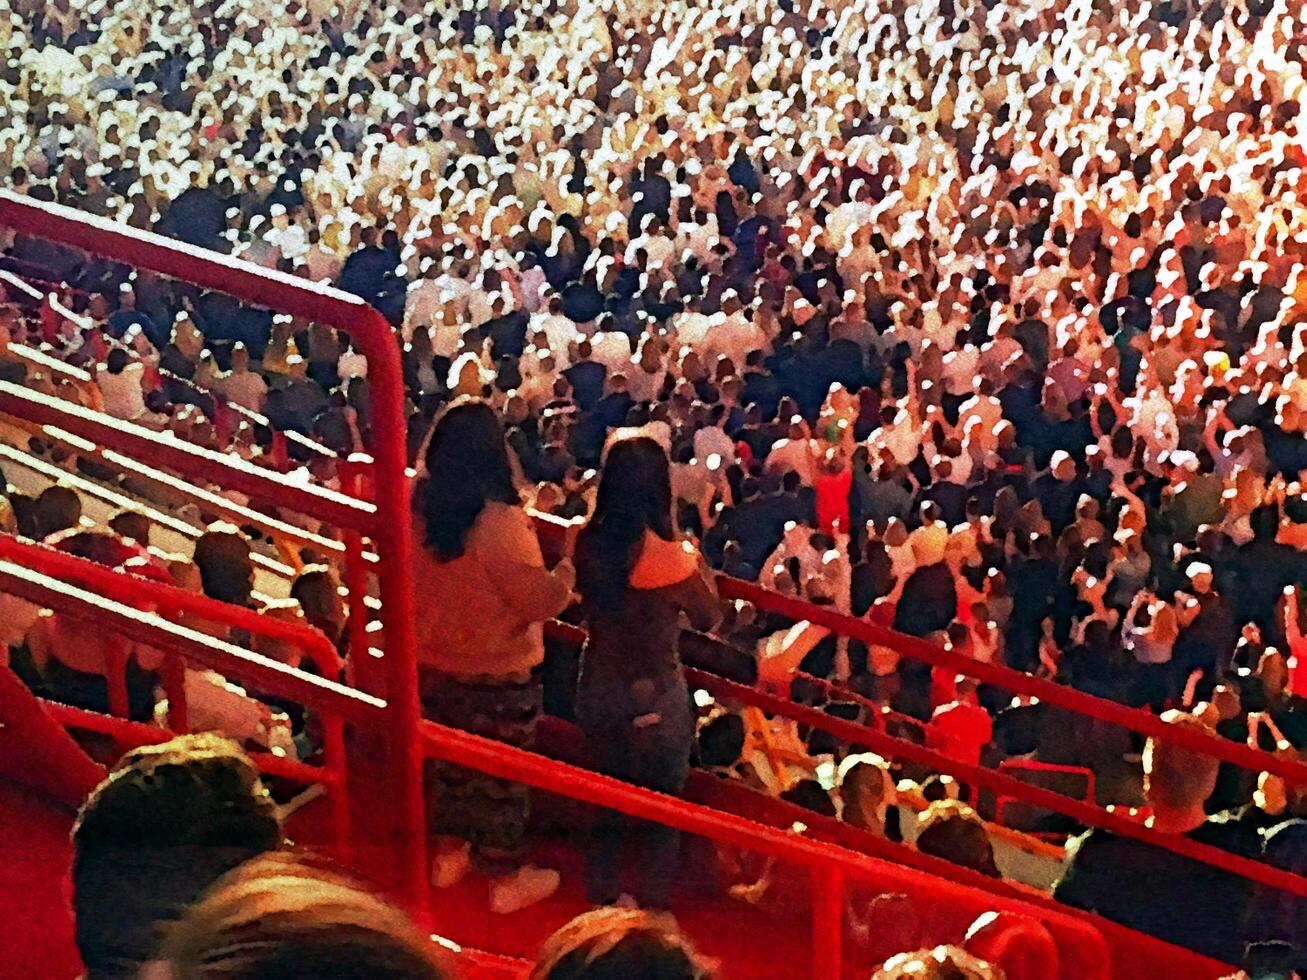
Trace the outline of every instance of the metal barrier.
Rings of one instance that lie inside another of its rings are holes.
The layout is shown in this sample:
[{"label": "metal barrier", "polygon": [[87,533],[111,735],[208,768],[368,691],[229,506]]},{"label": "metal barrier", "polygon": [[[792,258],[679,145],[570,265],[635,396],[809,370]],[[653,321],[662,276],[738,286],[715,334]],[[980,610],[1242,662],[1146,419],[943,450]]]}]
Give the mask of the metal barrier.
[{"label": "metal barrier", "polygon": [[369,502],[289,480],[224,455],[192,447],[125,422],[107,424],[93,414],[6,384],[0,409],[46,424],[57,424],[66,407],[79,417],[74,434],[137,458],[148,459],[187,477],[278,503],[373,540],[379,557],[377,574],[386,642],[385,657],[371,658],[364,649],[355,659],[356,680],[362,688],[384,699],[384,722],[375,724],[369,750],[387,755],[380,774],[391,804],[376,815],[396,843],[396,869],[415,908],[427,902],[425,824],[421,782],[420,706],[417,693],[414,608],[411,581],[410,483],[406,476],[406,424],[402,370],[394,332],[381,315],[355,296],[129,228],[70,209],[0,190],[0,225],[31,235],[230,295],[247,302],[329,326],[347,333],[369,364],[372,461],[369,468],[376,499]]},{"label": "metal barrier", "polygon": [[809,873],[813,897],[812,976],[818,980],[843,977],[843,938],[846,888],[850,880],[872,880],[908,890],[928,892],[939,904],[1015,913],[1046,928],[1063,954],[1063,975],[1086,979],[1109,977],[1110,953],[1100,932],[1076,917],[916,872],[904,866],[830,844],[759,825],[742,817],[697,805],[462,731],[424,720],[422,730],[427,755],[657,823],[800,866]]},{"label": "metal barrier", "polygon": [[[1078,798],[1083,802],[1092,805],[1096,802],[1096,778],[1094,772],[1087,767],[1058,765],[1023,759],[1008,759],[1001,762],[998,768],[1001,773],[1012,773],[1049,774],[1071,776],[1083,779],[1085,783],[1084,793]],[[1011,802],[1020,802],[1009,796],[1002,795],[997,797],[994,804],[995,808],[994,819],[997,824],[1006,826],[1005,820],[1007,804]]]}]

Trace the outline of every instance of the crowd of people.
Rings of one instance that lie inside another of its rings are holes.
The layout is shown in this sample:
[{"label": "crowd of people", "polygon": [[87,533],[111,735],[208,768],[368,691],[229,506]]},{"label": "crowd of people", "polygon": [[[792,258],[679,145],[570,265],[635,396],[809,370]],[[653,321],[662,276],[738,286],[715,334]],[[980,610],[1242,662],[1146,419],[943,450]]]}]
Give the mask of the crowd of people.
[{"label": "crowd of people", "polygon": [[[281,816],[255,766],[234,741],[212,734],[181,737],[127,753],[82,807],[73,834],[72,898],[78,946],[89,980],[265,980],[317,976],[361,980],[450,980],[465,975],[457,947],[425,934],[408,917],[324,859],[298,850],[286,838]],[[698,952],[669,915],[632,908],[604,907],[575,917],[546,940],[529,975],[532,980],[703,980],[721,976],[718,965]],[[956,946],[896,954],[875,977],[1003,979],[1003,971]]]},{"label": "crowd of people", "polygon": [[[904,632],[977,660],[1033,673],[1130,706],[1189,711],[1222,736],[1296,757],[1307,745],[1307,483],[1307,238],[1304,227],[1307,14],[1287,0],[797,2],[624,4],[606,0],[254,4],[16,3],[0,19],[0,167],[8,187],[363,296],[392,322],[402,348],[417,493],[418,591],[467,616],[422,616],[421,689],[429,717],[528,747],[543,703],[544,622],[578,603],[590,635],[571,707],[600,770],[671,793],[681,789],[691,759],[739,774],[754,721],[716,706],[696,720],[675,649],[680,615],[745,652],[762,684],[825,705],[795,668],[918,721],[928,744],[961,763],[1020,755],[1152,779],[1138,744],[869,646],[713,598],[704,566]],[[370,445],[367,363],[337,332],[0,229],[10,268],[60,288],[61,306],[0,302],[0,341],[44,348],[90,375],[85,383],[27,366],[28,383],[129,420],[340,488],[338,459]],[[429,767],[439,832],[459,839],[438,857],[437,878],[454,881],[473,860],[495,870],[490,903],[507,911],[557,888],[557,874],[522,863],[529,808],[524,790],[454,766]],[[1184,834],[1241,807],[1236,852],[1298,862],[1263,833],[1303,811],[1302,793],[1225,768],[1207,781],[1186,756],[1181,803],[1148,797]],[[883,829],[899,768],[856,765],[807,739],[808,772],[748,775],[785,798]],[[588,884],[597,903],[623,893],[614,841],[637,831],[648,839],[635,890],[643,905],[665,906],[676,837],[612,822],[598,828]],[[195,677],[187,698],[255,744],[314,752],[313,722],[231,700],[221,677]],[[223,527],[196,558],[151,570],[224,601],[252,605],[251,544]],[[85,538],[65,492],[42,503],[12,495],[15,527],[115,566],[153,561]],[[102,664],[68,660],[69,644],[38,635],[31,649],[33,682],[97,701]],[[286,616],[309,621],[347,654],[344,616],[330,571],[311,564]],[[1059,894],[1112,916],[1110,900],[1079,864],[1136,860],[1090,835]],[[547,569],[524,508],[585,522],[572,561]],[[1225,933],[1118,911],[1113,917],[1237,960],[1244,919]],[[137,657],[137,715],[154,711],[149,657]],[[707,727],[735,729],[710,764]],[[145,545],[148,528],[114,533]]]}]

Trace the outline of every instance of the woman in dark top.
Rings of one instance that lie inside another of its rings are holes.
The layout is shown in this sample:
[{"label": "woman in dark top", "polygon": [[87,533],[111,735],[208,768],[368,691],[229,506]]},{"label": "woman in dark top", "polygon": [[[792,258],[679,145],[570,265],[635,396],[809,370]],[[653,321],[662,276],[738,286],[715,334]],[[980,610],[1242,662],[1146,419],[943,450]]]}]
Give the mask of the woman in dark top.
[{"label": "woman in dark top", "polygon": [[[710,629],[720,620],[715,591],[705,567],[691,543],[678,540],[674,530],[667,456],[659,444],[646,436],[620,438],[609,449],[593,515],[578,537],[576,556],[578,585],[589,633],[579,680],[577,713],[593,763],[600,772],[665,793],[679,794],[687,777],[694,726],[689,696],[677,649],[681,611],[696,630]],[[676,865],[679,835],[669,827],[637,825],[626,828],[627,835],[642,837],[644,846],[636,897],[644,907],[665,907]],[[604,810],[594,829],[595,842],[590,861],[590,898],[598,903],[612,903],[620,890],[621,823],[615,812]]]}]

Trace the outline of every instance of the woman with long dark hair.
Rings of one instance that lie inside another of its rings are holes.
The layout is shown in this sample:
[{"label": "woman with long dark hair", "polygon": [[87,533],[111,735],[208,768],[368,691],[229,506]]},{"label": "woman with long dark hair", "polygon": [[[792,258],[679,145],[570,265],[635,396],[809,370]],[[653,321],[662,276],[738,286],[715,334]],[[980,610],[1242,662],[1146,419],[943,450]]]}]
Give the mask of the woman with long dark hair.
[{"label": "woman with long dark hair", "polygon": [[[576,712],[592,759],[598,771],[665,793],[679,794],[686,779],[694,727],[688,690],[676,648],[682,611],[696,630],[712,629],[721,617],[715,591],[698,551],[690,542],[679,540],[674,530],[667,454],[653,438],[630,433],[618,436],[608,450],[593,514],[578,538],[576,552],[578,583],[590,635],[582,659]],[[643,855],[635,897],[645,907],[664,908],[675,872],[678,832],[662,826],[637,824],[628,831],[643,838]],[[604,809],[596,824],[590,863],[590,898],[597,903],[612,903],[620,890],[621,821],[615,813]]]},{"label": "woman with long dark hair", "polygon": [[[488,402],[460,397],[437,420],[425,454],[426,476],[417,493],[419,547],[414,572],[418,614],[419,685],[425,714],[433,720],[520,747],[532,745],[542,698],[540,669],[544,653],[542,623],[560,613],[570,601],[574,575],[566,561],[551,571],[545,567],[536,533],[519,497],[501,420]],[[430,761],[425,772],[432,831],[464,838],[481,861],[511,869],[522,851],[529,812],[528,788],[447,763]],[[547,896],[558,885],[556,872],[524,867],[492,885],[492,908],[506,912]],[[436,884],[451,885],[467,869],[467,847],[437,856]]]}]

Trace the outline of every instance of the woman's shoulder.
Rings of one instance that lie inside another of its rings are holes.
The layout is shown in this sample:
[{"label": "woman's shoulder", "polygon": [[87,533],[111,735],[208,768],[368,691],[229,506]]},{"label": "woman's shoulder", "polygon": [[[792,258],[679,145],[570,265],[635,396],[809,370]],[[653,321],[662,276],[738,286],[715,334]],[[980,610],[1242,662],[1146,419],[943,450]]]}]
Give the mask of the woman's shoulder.
[{"label": "woman's shoulder", "polygon": [[651,533],[646,533],[640,556],[631,572],[630,582],[632,589],[651,590],[679,584],[694,575],[698,569],[700,561],[698,551],[691,542],[678,540],[669,541]]}]

